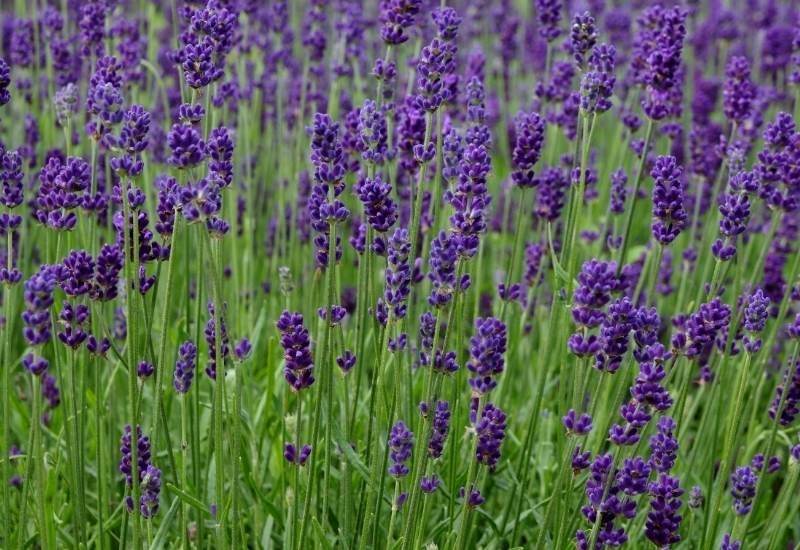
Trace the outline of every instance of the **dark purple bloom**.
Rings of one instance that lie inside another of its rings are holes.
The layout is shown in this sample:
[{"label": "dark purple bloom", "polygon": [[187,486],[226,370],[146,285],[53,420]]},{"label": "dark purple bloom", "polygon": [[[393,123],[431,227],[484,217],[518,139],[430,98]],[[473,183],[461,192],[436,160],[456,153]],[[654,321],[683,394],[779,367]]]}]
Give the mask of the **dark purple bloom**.
[{"label": "dark purple bloom", "polygon": [[587,12],[581,15],[575,15],[570,32],[570,41],[569,43],[570,51],[578,65],[583,65],[584,57],[595,45],[597,38],[597,31],[594,18]]},{"label": "dark purple bloom", "polygon": [[470,340],[470,360],[467,364],[467,367],[473,375],[468,381],[474,392],[479,395],[485,394],[492,390],[497,384],[496,377],[504,371],[504,355],[507,345],[507,332],[505,324],[497,318],[476,318],[475,325],[475,334]]},{"label": "dark purple bloom", "polygon": [[684,197],[682,181],[682,172],[673,156],[659,156],[656,161],[651,171],[651,175],[655,181],[653,189],[653,218],[652,229],[653,237],[663,245],[668,245],[676,238],[685,227],[688,219],[688,215],[684,207]]},{"label": "dark purple bloom", "polygon": [[657,427],[657,433],[652,436],[649,441],[649,445],[651,454],[650,459],[650,463],[654,470],[663,473],[669,472],[675,463],[677,457],[678,447],[678,441],[674,434],[676,425],[672,417],[664,416],[659,419]]},{"label": "dark purple bloom", "polygon": [[632,496],[643,494],[647,489],[647,484],[651,470],[649,463],[640,457],[636,457],[624,459],[622,466],[617,473],[615,482],[618,489],[627,495]]},{"label": "dark purple bloom", "polygon": [[762,332],[765,328],[771,302],[762,289],[760,287],[748,297],[744,313],[744,321],[743,325],[745,330],[753,335],[745,337],[745,347],[749,352],[754,353],[760,350],[762,344],[761,340],[756,334]]},{"label": "dark purple bloom", "polygon": [[106,6],[104,2],[96,1],[82,5],[80,9],[80,18],[78,22],[82,52],[85,55],[102,55],[104,49]]},{"label": "dark purple bloom", "polygon": [[490,470],[494,470],[500,458],[500,450],[505,437],[506,423],[506,415],[502,410],[491,403],[487,403],[481,412],[480,420],[476,423],[475,428],[477,438],[476,459],[478,463],[486,465]]},{"label": "dark purple bloom", "polygon": [[562,416],[562,423],[567,431],[568,434],[584,435],[590,432],[592,428],[592,419],[590,415],[586,413],[583,413],[579,415],[571,408],[563,418]]},{"label": "dark purple bloom", "polygon": [[[207,310],[209,317],[204,329],[204,335],[208,348],[208,361],[205,371],[208,377],[213,380],[217,380],[218,357],[221,361],[224,370],[226,360],[230,353],[230,348],[227,327],[224,318],[224,313],[226,308],[224,303],[217,316],[216,312],[216,306],[213,302],[209,301],[207,305]],[[217,355],[217,338],[219,341],[219,358]],[[219,329],[217,326],[217,317],[219,320]]]},{"label": "dark purple bloom", "polygon": [[314,367],[313,358],[311,354],[309,333],[303,324],[303,316],[299,313],[291,313],[284,310],[277,322],[277,327],[281,334],[281,344],[284,350],[284,376],[294,391],[299,391],[310,386],[314,381],[313,371]]},{"label": "dark purple bloom", "polygon": [[433,307],[440,308],[448,304],[457,290],[456,271],[456,265],[458,258],[457,240],[455,236],[442,231],[431,243],[429,263],[430,269],[428,276],[432,284],[431,294],[428,298],[428,303]]},{"label": "dark purple bloom", "polygon": [[758,481],[758,477],[755,471],[749,466],[743,466],[736,469],[730,477],[731,489],[731,494],[734,500],[733,504],[736,515],[745,515],[750,512]]},{"label": "dark purple bloom", "polygon": [[57,334],[59,340],[67,346],[73,349],[77,349],[87,338],[88,334],[85,329],[89,323],[89,308],[84,304],[78,304],[74,306],[69,302],[64,302],[59,317],[61,328]]},{"label": "dark purple bloom", "polygon": [[[780,412],[778,422],[783,426],[788,426],[792,424],[800,412],[800,360],[793,365],[789,364],[784,374],[782,382],[776,389],[774,398],[769,410],[769,415],[771,419],[775,420]],[[783,401],[782,410],[778,410],[781,405],[781,401]]]},{"label": "dark purple bloom", "polygon": [[341,355],[336,358],[336,362],[339,367],[344,375],[348,374],[356,364],[356,356],[349,350],[345,350],[342,355]]},{"label": "dark purple bloom", "polygon": [[406,314],[406,302],[409,296],[412,279],[411,266],[409,262],[410,246],[407,229],[397,227],[388,242],[387,255],[387,265],[384,276],[385,286],[383,296],[379,301],[377,310],[380,315],[383,310],[388,318],[389,308],[394,319],[402,319]]},{"label": "dark purple bloom", "polygon": [[284,458],[290,463],[295,464],[300,466],[304,466],[311,454],[312,448],[310,445],[303,445],[298,453],[295,445],[290,443],[284,445]]},{"label": "dark purple bloom", "polygon": [[191,341],[187,340],[180,345],[178,352],[178,358],[175,364],[173,386],[178,393],[184,394],[189,391],[194,375],[196,367],[197,355],[197,346]]},{"label": "dark purple bloom", "polygon": [[25,309],[21,315],[24,323],[23,334],[27,343],[32,346],[42,345],[50,340],[51,331],[50,308],[53,304],[53,294],[57,280],[56,270],[53,266],[42,265],[37,272],[24,283],[24,291]]},{"label": "dark purple bloom", "polygon": [[151,362],[145,361],[140,361],[137,367],[137,374],[139,378],[144,379],[149,378],[155,371],[155,369]]},{"label": "dark purple bloom", "polygon": [[365,178],[358,183],[355,189],[356,193],[364,206],[364,213],[368,222],[373,229],[381,233],[388,231],[397,220],[398,216],[398,209],[396,204],[391,198],[391,187],[387,182],[386,184],[379,175],[374,178]]},{"label": "dark purple bloom", "polygon": [[584,263],[578,278],[578,285],[573,294],[573,302],[572,315],[575,322],[578,326],[594,327],[599,325],[606,316],[601,309],[610,302],[612,293],[621,289],[621,283],[616,274],[616,263],[599,261],[595,258]]},{"label": "dark purple bloom", "polygon": [[0,58],[0,106],[6,105],[10,101],[11,97],[8,88],[11,84],[10,69],[8,65],[4,59]]},{"label": "dark purple bloom", "polygon": [[756,88],[750,79],[750,65],[747,59],[741,56],[733,56],[728,61],[725,72],[726,78],[723,89],[723,107],[726,117],[737,124],[741,124],[751,113],[752,105],[756,95]]},{"label": "dark purple bloom", "polygon": [[726,533],[725,532],[720,549],[721,550],[740,550],[742,545],[741,541],[733,540],[730,534]]},{"label": "dark purple bloom", "polygon": [[438,401],[434,412],[431,435],[428,444],[428,453],[431,458],[436,459],[441,457],[446,439],[448,434],[450,422],[450,410],[447,401]]},{"label": "dark purple bloom", "polygon": [[366,100],[359,112],[359,119],[358,128],[360,141],[359,148],[361,152],[362,158],[376,165],[382,165],[390,156],[387,143],[387,127],[385,114],[383,110],[378,108],[375,102],[371,100]]},{"label": "dark purple bloom", "polygon": [[603,372],[613,373],[617,371],[628,348],[630,334],[633,329],[636,318],[636,311],[628,297],[623,297],[609,304],[608,311],[601,324],[599,342],[601,347],[596,356],[594,367]]},{"label": "dark purple bloom", "polygon": [[536,12],[539,24],[539,34],[549,43],[556,39],[561,33],[559,26],[563,8],[561,0],[536,0]]},{"label": "dark purple bloom", "polygon": [[539,182],[534,176],[534,166],[540,158],[544,141],[545,123],[541,116],[537,113],[528,113],[520,112],[515,119],[515,128],[516,142],[512,154],[513,171],[512,176],[514,183],[521,187],[533,187]]},{"label": "dark purple bloom", "polygon": [[607,111],[612,107],[611,99],[616,81],[614,74],[616,62],[616,50],[613,45],[601,44],[593,47],[588,63],[589,69],[582,77],[580,94],[581,110],[586,113],[602,113]]},{"label": "dark purple bloom", "polygon": [[456,46],[451,42],[435,37],[420,53],[416,68],[418,77],[417,84],[419,92],[414,98],[414,104],[417,109],[432,112],[437,111],[442,104],[448,102],[452,99],[452,90],[445,85],[447,76],[454,72],[455,64]]},{"label": "dark purple bloom", "polygon": [[466,147],[461,161],[459,178],[454,190],[447,192],[446,198],[454,208],[454,212],[449,219],[458,253],[461,258],[472,258],[478,251],[480,235],[487,230],[486,211],[491,201],[491,197],[488,192],[487,179],[491,166],[491,159],[486,148],[483,144],[470,144]]},{"label": "dark purple bloom", "polygon": [[380,20],[382,24],[380,35],[384,42],[389,45],[396,45],[401,44],[408,40],[406,30],[414,24],[416,16],[419,12],[421,7],[421,0],[384,0],[381,4]]},{"label": "dark purple bloom", "polygon": [[402,421],[398,421],[392,428],[388,438],[389,453],[389,457],[392,463],[388,470],[389,474],[396,478],[403,477],[409,473],[409,469],[406,463],[411,456],[413,447],[413,434]]},{"label": "dark purple bloom", "polygon": [[173,125],[167,136],[167,142],[170,148],[171,152],[168,162],[173,166],[180,169],[191,168],[202,162],[206,154],[206,145],[196,128],[192,125],[188,123],[179,123]]},{"label": "dark purple bloom", "polygon": [[454,41],[457,36],[458,29],[462,21],[456,10],[450,7],[442,7],[434,10],[432,14],[432,18],[437,28],[437,33],[443,40],[450,41]]},{"label": "dark purple bloom", "polygon": [[645,534],[647,538],[660,547],[667,547],[680,541],[679,529],[682,518],[679,514],[682,503],[680,498],[683,494],[678,478],[661,473],[656,482],[650,483],[648,490],[651,497],[650,506],[645,527]]},{"label": "dark purple bloom", "polygon": [[437,476],[433,475],[434,476],[424,477],[420,480],[420,488],[423,493],[430,494],[436,491],[440,485],[441,481]]},{"label": "dark purple bloom", "polygon": [[233,165],[232,160],[234,147],[234,143],[229,130],[224,126],[220,126],[210,131],[205,150],[209,160],[208,162],[209,176],[219,182],[220,187],[224,188],[230,186],[233,176]]}]

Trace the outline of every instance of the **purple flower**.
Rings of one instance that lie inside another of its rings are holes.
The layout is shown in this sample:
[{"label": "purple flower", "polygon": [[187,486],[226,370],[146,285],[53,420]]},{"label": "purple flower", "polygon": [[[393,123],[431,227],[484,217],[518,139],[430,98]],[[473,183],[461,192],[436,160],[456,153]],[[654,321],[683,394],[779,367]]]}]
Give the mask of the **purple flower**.
[{"label": "purple flower", "polygon": [[87,56],[90,55],[102,55],[104,50],[105,28],[106,7],[104,2],[88,2],[80,8],[80,17],[78,23],[82,53]]},{"label": "purple flower", "polygon": [[429,263],[430,269],[428,276],[432,284],[431,293],[428,298],[428,302],[432,307],[439,308],[443,307],[449,303],[457,289],[456,272],[456,265],[458,258],[456,236],[442,231],[431,243]]},{"label": "purple flower", "polygon": [[137,367],[137,373],[138,377],[142,379],[146,379],[150,377],[156,371],[152,363],[145,361],[140,361]]},{"label": "purple flower", "polygon": [[248,338],[245,337],[239,340],[234,346],[234,356],[237,361],[241,362],[248,358],[252,350],[252,345]]},{"label": "purple flower", "polygon": [[168,159],[169,164],[177,168],[182,169],[191,168],[198,165],[204,160],[206,153],[206,145],[199,133],[193,125],[184,122],[173,125],[167,136],[167,142],[172,153]]},{"label": "purple flower", "polygon": [[651,454],[650,459],[650,464],[654,470],[663,473],[669,472],[675,463],[677,456],[678,446],[678,442],[674,434],[676,425],[672,417],[664,416],[659,419],[657,427],[657,433],[652,436],[649,441],[649,445]]},{"label": "purple flower", "polygon": [[189,391],[194,375],[196,367],[197,355],[197,346],[191,341],[187,340],[180,345],[178,352],[178,358],[175,364],[173,383],[174,388],[178,393],[185,394]]},{"label": "purple flower", "polygon": [[491,201],[491,197],[488,192],[487,179],[491,166],[491,159],[488,152],[483,144],[470,144],[466,147],[461,161],[459,178],[454,190],[446,192],[446,198],[454,208],[454,212],[449,218],[459,256],[463,258],[472,258],[478,251],[480,235],[487,230],[486,211]]},{"label": "purple flower", "polygon": [[389,457],[392,463],[388,469],[388,473],[392,476],[396,478],[404,477],[409,473],[409,469],[406,463],[411,456],[413,447],[413,434],[402,421],[398,421],[392,428],[388,437]]},{"label": "purple flower", "polygon": [[[771,302],[762,289],[758,288],[755,292],[748,297],[744,313],[744,329],[751,334],[756,334],[762,332],[765,328]],[[756,336],[746,336],[744,346],[751,353],[755,353],[760,350],[762,344],[761,339]]]},{"label": "purple flower", "polygon": [[659,156],[656,161],[651,171],[651,175],[655,181],[653,191],[653,218],[652,229],[653,237],[663,245],[668,245],[676,238],[685,227],[689,216],[684,208],[684,198],[681,169],[677,163],[675,157],[669,156]]},{"label": "purple flower", "polygon": [[[346,172],[344,160],[344,153],[339,135],[340,128],[328,115],[316,113],[311,130],[311,160],[314,166],[314,184],[308,204],[308,210],[313,228],[317,233],[314,242],[316,249],[316,258],[318,267],[325,268],[328,264],[329,224],[345,221],[349,215],[349,211],[339,199],[329,200],[329,188],[332,188],[334,197],[338,197],[344,190],[344,177]],[[335,245],[336,257],[333,261],[338,261],[341,255],[338,235]]]},{"label": "purple flower", "polygon": [[588,413],[583,413],[579,415],[571,408],[563,418],[562,416],[562,423],[567,431],[568,434],[584,435],[590,432],[592,428],[592,418]]},{"label": "purple flower", "polygon": [[752,506],[752,502],[756,492],[756,486],[758,482],[758,477],[755,471],[749,466],[743,466],[736,469],[730,477],[731,489],[731,494],[733,498],[733,502],[734,510],[737,515],[745,515],[749,513]]},{"label": "purple flower", "polygon": [[475,426],[475,431],[477,436],[476,459],[478,463],[486,465],[490,470],[494,470],[500,458],[500,450],[505,437],[506,423],[506,415],[502,410],[491,403],[487,403],[481,412],[481,416]]},{"label": "purple flower", "polygon": [[561,0],[536,0],[536,12],[539,24],[539,34],[549,43],[556,39],[561,33],[559,26],[561,18],[561,13],[563,8]]},{"label": "purple flower", "polygon": [[455,41],[457,36],[458,28],[462,22],[462,18],[458,14],[455,9],[448,7],[442,7],[434,10],[432,14],[432,18],[437,28],[437,32],[438,36],[447,41]]},{"label": "purple flower", "polygon": [[682,503],[680,498],[683,494],[678,478],[661,473],[656,482],[650,483],[648,490],[651,497],[650,506],[645,527],[645,534],[648,539],[660,547],[667,547],[680,541],[679,529],[682,518],[679,514]]},{"label": "purple flower", "polygon": [[545,123],[541,116],[537,113],[528,113],[520,112],[516,117],[514,122],[515,126],[516,142],[512,154],[513,171],[512,176],[514,183],[521,187],[534,187],[538,182],[534,175],[534,166],[540,158],[544,141]]},{"label": "purple flower", "polygon": [[733,540],[730,534],[725,533],[719,550],[740,550],[742,545],[741,541]]},{"label": "purple flower", "polygon": [[418,77],[417,84],[419,92],[413,99],[416,109],[432,112],[437,111],[442,104],[448,102],[452,99],[452,92],[449,87],[445,85],[447,76],[455,71],[455,64],[456,46],[451,42],[435,37],[420,53],[416,68]]},{"label": "purple flower", "polygon": [[594,368],[604,372],[613,373],[617,371],[621,364],[624,356],[628,349],[630,332],[633,330],[636,312],[628,297],[623,297],[609,304],[608,311],[601,324],[599,342],[601,347],[596,354]]},{"label": "purple flower", "polygon": [[358,128],[360,141],[359,148],[363,159],[377,165],[382,165],[391,156],[388,149],[387,140],[387,127],[385,114],[383,110],[378,108],[375,102],[371,100],[365,100],[363,107],[359,110],[359,119]]},{"label": "purple flower", "polygon": [[598,326],[606,316],[601,309],[610,302],[612,293],[621,289],[621,282],[616,275],[616,262],[605,262],[595,259],[585,261],[578,277],[578,284],[573,294],[573,302],[572,315],[575,322],[578,326],[593,327]]},{"label": "purple flower", "polygon": [[622,466],[617,473],[615,482],[618,489],[629,496],[634,496],[642,494],[646,491],[651,468],[648,462],[638,456],[624,459]]},{"label": "purple flower", "polygon": [[423,493],[430,494],[436,491],[440,485],[441,481],[436,475],[431,475],[433,476],[423,477],[420,481],[420,488]]},{"label": "purple flower", "polygon": [[396,45],[401,44],[408,40],[406,30],[414,24],[416,15],[419,13],[421,6],[421,0],[385,0],[381,5],[380,20],[382,24],[380,32],[380,36],[385,43],[389,45]]},{"label": "purple flower", "polygon": [[[230,353],[229,341],[227,327],[224,318],[224,314],[226,307],[224,303],[218,315],[215,314],[216,306],[213,302],[209,301],[207,305],[207,310],[209,317],[204,329],[204,335],[208,348],[208,361],[205,370],[208,377],[213,380],[217,379],[218,358],[221,360],[223,369],[226,361]],[[217,339],[219,339],[219,357],[217,357]],[[217,327],[217,317],[219,320],[219,327]]]},{"label": "purple flower", "polygon": [[299,313],[291,313],[285,310],[280,316],[276,325],[281,334],[280,342],[284,350],[284,359],[285,363],[284,374],[293,391],[299,391],[310,386],[314,381],[313,371],[314,367],[313,358],[311,354],[309,333],[303,324],[303,316]]},{"label": "purple flower", "polygon": [[344,375],[348,374],[356,364],[356,356],[349,350],[345,350],[342,355],[341,355],[336,358],[336,362],[339,367]]},{"label": "purple flower", "polygon": [[747,59],[741,56],[733,56],[728,61],[725,72],[726,78],[723,89],[723,109],[727,118],[740,125],[750,115],[756,92],[755,86],[750,79],[750,65]]},{"label": "purple flower", "polygon": [[233,165],[232,160],[234,147],[234,143],[229,130],[224,126],[220,126],[210,131],[206,145],[206,153],[209,159],[208,166],[209,172],[209,176],[219,182],[220,187],[224,188],[230,186],[233,176]]},{"label": "purple flower", "polygon": [[284,447],[284,458],[290,463],[300,466],[304,466],[311,454],[313,448],[309,445],[303,445],[298,453],[295,444],[287,443]]},{"label": "purple flower", "polygon": [[428,444],[428,454],[433,459],[437,459],[441,457],[446,439],[448,434],[450,422],[450,413],[449,404],[445,401],[439,400],[436,404],[433,418],[431,435]]},{"label": "purple flower", "polygon": [[476,318],[475,325],[475,334],[470,340],[470,360],[467,364],[467,367],[473,375],[468,381],[475,394],[482,395],[487,393],[497,386],[496,377],[504,371],[504,355],[507,345],[507,332],[505,324],[497,318]]},{"label": "purple flower", "polygon": [[84,304],[79,304],[75,306],[69,302],[64,302],[59,317],[61,328],[57,334],[60,341],[72,349],[77,349],[87,339],[88,335],[85,328],[89,323],[89,308]]},{"label": "purple flower", "polygon": [[409,262],[410,246],[408,231],[404,228],[397,228],[389,239],[387,251],[387,266],[384,274],[385,286],[383,297],[379,300],[377,311],[379,318],[388,319],[389,308],[393,319],[401,319],[405,317],[407,307],[406,302],[410,294],[411,281],[412,277],[411,266]]},{"label": "purple flower", "polygon": [[725,241],[717,240],[712,247],[712,251],[716,257],[724,261],[728,260],[736,253],[735,240],[737,236],[745,232],[750,218],[750,200],[747,193],[736,193],[734,194],[726,194],[721,197],[719,203],[719,210],[722,217],[719,224],[720,233],[726,237]]},{"label": "purple flower", "polygon": [[602,113],[607,111],[612,107],[611,99],[616,81],[614,71],[616,63],[616,50],[613,45],[601,44],[593,47],[588,63],[589,69],[582,77],[580,94],[581,110],[586,113]]},{"label": "purple flower", "polygon": [[597,38],[597,31],[594,18],[587,12],[581,15],[575,15],[570,32],[570,36],[569,49],[578,65],[583,65],[585,54],[589,52],[595,45]]},{"label": "purple flower", "polygon": [[645,113],[653,120],[661,120],[670,113],[669,99],[674,88],[680,88],[682,47],[686,32],[685,24],[687,12],[683,7],[677,6],[665,8],[660,5],[655,5],[644,10],[637,20],[639,32],[635,38],[633,49],[632,67],[633,77],[637,82],[646,86],[642,103]]},{"label": "purple flower", "polygon": [[398,211],[397,206],[391,198],[391,187],[387,182],[386,184],[379,175],[374,178],[366,178],[360,181],[355,190],[357,195],[364,206],[364,213],[368,222],[373,229],[381,233],[388,231],[397,220],[398,216]]},{"label": "purple flower", "polygon": [[6,105],[10,101],[11,97],[8,88],[11,83],[10,72],[10,68],[4,59],[0,58],[0,106]]},{"label": "purple flower", "polygon": [[782,426],[788,426],[792,424],[797,416],[800,412],[800,360],[793,365],[788,365],[783,377],[782,383],[776,389],[774,398],[769,410],[769,417],[774,420],[778,417],[779,408],[783,399],[783,404],[778,421]]},{"label": "purple flower", "polygon": [[50,310],[54,299],[53,294],[57,280],[56,270],[53,266],[42,265],[37,272],[24,283],[24,291],[25,309],[21,315],[24,323],[23,334],[27,343],[32,346],[42,345],[50,340],[51,333]]},{"label": "purple flower", "polygon": [[89,293],[90,297],[94,300],[99,301],[109,301],[115,299],[118,293],[119,275],[122,269],[124,260],[122,251],[120,247],[116,245],[104,244],[101,248],[94,265],[94,276]]}]

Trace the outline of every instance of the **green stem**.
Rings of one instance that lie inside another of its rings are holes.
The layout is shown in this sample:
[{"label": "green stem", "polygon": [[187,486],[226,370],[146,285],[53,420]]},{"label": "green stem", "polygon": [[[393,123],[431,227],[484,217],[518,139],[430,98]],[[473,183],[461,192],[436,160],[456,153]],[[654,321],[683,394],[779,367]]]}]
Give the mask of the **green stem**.
[{"label": "green stem", "polygon": [[643,149],[636,175],[631,195],[630,207],[626,216],[625,221],[623,235],[623,240],[620,249],[617,265],[617,274],[620,273],[626,257],[626,253],[630,243],[630,236],[637,202],[637,198],[644,171],[655,124],[653,120],[648,118]]}]

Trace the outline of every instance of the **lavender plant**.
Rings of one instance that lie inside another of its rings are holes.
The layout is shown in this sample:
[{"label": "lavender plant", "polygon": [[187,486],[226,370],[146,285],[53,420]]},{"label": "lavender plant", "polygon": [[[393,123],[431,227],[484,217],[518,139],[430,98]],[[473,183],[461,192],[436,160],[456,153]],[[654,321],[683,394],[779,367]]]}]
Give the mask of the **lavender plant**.
[{"label": "lavender plant", "polygon": [[800,7],[787,0],[630,2],[363,0],[113,2],[4,2],[0,48],[0,477],[0,548],[448,548],[753,548],[777,550],[800,542],[800,438]]}]

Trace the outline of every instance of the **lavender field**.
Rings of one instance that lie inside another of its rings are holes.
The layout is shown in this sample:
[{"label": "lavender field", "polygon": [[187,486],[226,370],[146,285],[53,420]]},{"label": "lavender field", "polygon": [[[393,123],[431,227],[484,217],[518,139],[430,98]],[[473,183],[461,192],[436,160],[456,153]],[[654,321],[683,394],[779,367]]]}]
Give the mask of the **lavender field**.
[{"label": "lavender field", "polygon": [[779,550],[800,548],[800,4],[793,0],[130,0],[7,0],[0,10],[0,410],[0,549],[358,549],[666,549]]}]

